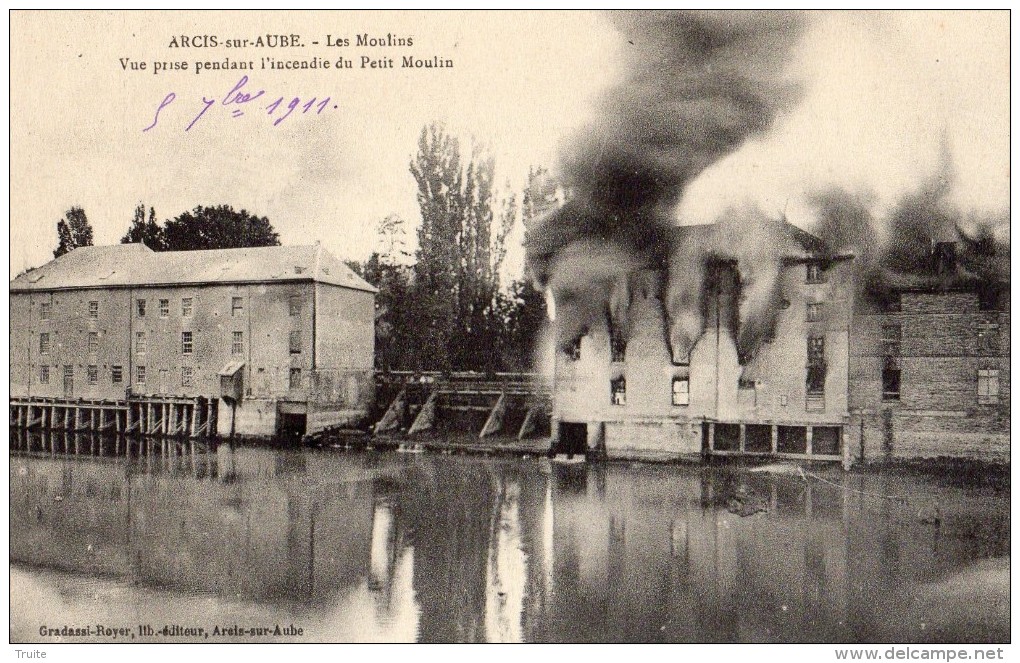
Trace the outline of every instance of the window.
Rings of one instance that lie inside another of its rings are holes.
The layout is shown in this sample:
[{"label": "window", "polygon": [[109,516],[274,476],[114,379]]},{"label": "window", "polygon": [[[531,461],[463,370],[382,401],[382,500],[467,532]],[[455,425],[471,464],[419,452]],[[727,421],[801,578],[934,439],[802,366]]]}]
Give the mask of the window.
[{"label": "window", "polygon": [[88,304],[88,308],[89,318],[93,320],[97,320],[99,316],[99,301],[90,301]]},{"label": "window", "polygon": [[299,329],[295,331],[291,331],[289,335],[289,350],[291,354],[300,354],[302,351],[302,333]]},{"label": "window", "polygon": [[884,357],[900,357],[902,333],[901,325],[897,324],[891,325],[883,325],[881,331],[882,353]]},{"label": "window", "polygon": [[40,303],[40,320],[49,320],[51,316],[51,303],[47,302]]},{"label": "window", "polygon": [[611,356],[611,361],[616,363],[625,361],[627,340],[622,329],[618,326],[610,324],[610,334]]},{"label": "window", "polygon": [[581,354],[581,337],[578,337],[564,348],[564,352],[571,361],[579,361]]},{"label": "window", "polygon": [[42,384],[49,384],[50,370],[48,365],[41,365],[39,375],[39,382]]},{"label": "window", "polygon": [[88,354],[95,354],[98,352],[99,342],[99,336],[98,332],[89,332],[88,337]]},{"label": "window", "polygon": [[301,387],[301,382],[302,372],[300,368],[291,368],[289,375],[289,389],[297,389]]},{"label": "window", "polygon": [[820,336],[813,336],[808,338],[808,355],[807,378],[806,385],[808,394],[824,394],[825,374],[826,370],[824,358],[824,337]]},{"label": "window", "polygon": [[978,350],[979,354],[990,355],[997,354],[999,349],[999,325],[994,322],[984,321],[978,324],[977,339],[978,337]]},{"label": "window", "polygon": [[756,382],[753,380],[745,378],[739,378],[738,383],[738,389],[743,390],[756,390]]},{"label": "window", "polygon": [[145,317],[146,311],[146,299],[138,299],[136,302],[137,309],[137,313],[138,317]]},{"label": "window", "polygon": [[980,369],[978,372],[978,404],[993,404],[998,403],[999,398],[999,371],[996,369]]},{"label": "window", "polygon": [[39,334],[39,354],[49,354],[50,350],[50,334],[45,332]]},{"label": "window", "polygon": [[897,313],[902,311],[902,304],[901,295],[898,293],[891,293],[883,302],[883,311],[889,313]]},{"label": "window", "polygon": [[121,365],[115,365],[111,367],[111,383],[117,384],[122,383],[123,379],[123,369]]},{"label": "window", "polygon": [[74,371],[73,365],[64,365],[63,371],[63,375],[65,383],[65,387],[69,382],[73,381]]},{"label": "window", "polygon": [[144,385],[146,382],[146,367],[143,365],[137,365],[136,368],[135,382],[139,385]]},{"label": "window", "polygon": [[824,271],[819,263],[808,263],[806,266],[806,283],[824,283]]},{"label": "window", "polygon": [[169,314],[169,299],[159,299],[159,314],[161,318],[168,318]]},{"label": "window", "polygon": [[182,383],[182,387],[193,387],[193,367],[189,366],[183,366],[181,369]]},{"label": "window", "polygon": [[237,316],[243,313],[243,297],[232,297],[231,302],[231,312],[232,316]]},{"label": "window", "polygon": [[302,309],[302,298],[296,295],[289,298],[289,312],[290,316],[300,316]]},{"label": "window", "polygon": [[98,385],[98,365],[89,365],[87,368],[87,380],[89,385]]},{"label": "window", "polygon": [[193,298],[182,298],[181,305],[182,317],[191,317],[193,313]]},{"label": "window", "polygon": [[811,322],[816,322],[821,320],[822,303],[806,303],[806,321]]},{"label": "window", "polygon": [[619,405],[621,406],[626,404],[626,383],[625,378],[622,377],[611,381],[611,403],[614,405]]},{"label": "window", "polygon": [[678,406],[685,406],[689,405],[689,377],[674,377],[672,381],[672,404]]},{"label": "window", "polygon": [[295,266],[294,269],[294,273],[297,274],[301,274],[303,273],[305,268],[302,266]]},{"label": "window", "polygon": [[887,362],[882,371],[882,400],[887,402],[900,400],[901,371],[895,363],[891,362]]},{"label": "window", "polygon": [[145,354],[147,350],[147,340],[145,332],[136,332],[135,337],[135,350],[137,354]]},{"label": "window", "polygon": [[243,354],[243,332],[235,331],[232,336],[232,341],[231,354],[235,355],[239,355]]},{"label": "window", "polygon": [[181,333],[181,351],[183,355],[191,355],[193,351],[193,333],[189,331]]}]

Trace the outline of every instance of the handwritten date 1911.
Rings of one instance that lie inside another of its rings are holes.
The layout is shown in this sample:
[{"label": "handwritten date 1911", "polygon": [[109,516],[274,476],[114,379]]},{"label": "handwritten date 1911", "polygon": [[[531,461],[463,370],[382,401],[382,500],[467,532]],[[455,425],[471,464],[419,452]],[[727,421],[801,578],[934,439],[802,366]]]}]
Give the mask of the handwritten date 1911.
[{"label": "handwritten date 1911", "polygon": [[[266,94],[265,90],[254,91],[248,87],[249,80],[246,74],[233,87],[227,94],[220,98],[207,98],[203,96],[196,113],[184,130],[189,132],[212,107],[224,107],[230,111],[232,118],[242,117],[249,110],[262,109],[272,121],[272,126],[278,126],[296,111],[306,114],[314,110],[314,115],[321,115],[327,108],[338,109],[337,105],[331,103],[331,97],[303,99],[299,97],[288,98],[283,96],[275,97]],[[152,123],[141,131],[147,132],[159,125],[161,113],[178,99],[174,92],[169,92],[156,108]]]}]

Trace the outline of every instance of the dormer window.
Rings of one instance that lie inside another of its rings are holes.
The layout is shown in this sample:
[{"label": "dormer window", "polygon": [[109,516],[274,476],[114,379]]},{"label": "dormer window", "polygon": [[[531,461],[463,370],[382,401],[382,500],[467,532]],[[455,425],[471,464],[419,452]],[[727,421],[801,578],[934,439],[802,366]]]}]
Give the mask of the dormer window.
[{"label": "dormer window", "polygon": [[820,264],[812,262],[806,265],[806,283],[812,284],[813,283],[820,283],[824,282],[824,271]]}]

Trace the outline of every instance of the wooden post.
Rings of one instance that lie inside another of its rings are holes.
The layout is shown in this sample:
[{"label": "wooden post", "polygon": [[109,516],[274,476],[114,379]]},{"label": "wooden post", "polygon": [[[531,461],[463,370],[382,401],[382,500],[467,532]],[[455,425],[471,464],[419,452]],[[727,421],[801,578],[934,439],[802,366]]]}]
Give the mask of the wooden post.
[{"label": "wooden post", "polygon": [[771,428],[771,452],[773,455],[778,453],[778,426],[774,424]]},{"label": "wooden post", "polygon": [[[81,427],[81,408],[76,406],[75,411],[74,430],[77,432]],[[76,440],[76,454],[77,452],[77,438]]]},{"label": "wooden post", "polygon": [[532,406],[527,409],[526,413],[517,437],[521,441],[535,430],[535,415],[537,407]]},{"label": "wooden post", "polygon": [[840,449],[842,457],[842,464],[844,471],[850,471],[852,464],[852,460],[845,426],[841,426],[839,430]]},{"label": "wooden post", "polygon": [[206,433],[208,437],[214,436],[217,432],[214,428],[214,410],[213,401],[211,398],[207,403]]},{"label": "wooden post", "polygon": [[714,423],[709,423],[709,428],[708,443],[709,453],[714,452],[714,440],[715,432]]},{"label": "wooden post", "polygon": [[197,433],[198,419],[198,410],[199,408],[197,401],[191,405],[190,430],[190,437],[195,438]]},{"label": "wooden post", "polygon": [[481,431],[478,437],[482,438],[495,433],[501,430],[506,408],[506,402],[505,393],[501,393],[493,407],[488,418]]},{"label": "wooden post", "polygon": [[89,428],[91,432],[97,430],[96,421],[96,411],[93,407],[89,411]]},{"label": "wooden post", "polygon": [[153,404],[150,400],[147,405],[146,428],[146,432],[150,435],[154,429],[152,421],[153,417]]},{"label": "wooden post", "polygon": [[169,411],[167,415],[168,425],[166,432],[171,435],[176,435],[176,427],[178,416],[178,407],[176,403],[169,403]]},{"label": "wooden post", "polygon": [[813,454],[813,426],[806,426],[806,444],[805,453],[809,455]]},{"label": "wooden post", "polygon": [[746,449],[746,424],[742,423],[739,426],[739,450],[741,454],[745,453]]}]

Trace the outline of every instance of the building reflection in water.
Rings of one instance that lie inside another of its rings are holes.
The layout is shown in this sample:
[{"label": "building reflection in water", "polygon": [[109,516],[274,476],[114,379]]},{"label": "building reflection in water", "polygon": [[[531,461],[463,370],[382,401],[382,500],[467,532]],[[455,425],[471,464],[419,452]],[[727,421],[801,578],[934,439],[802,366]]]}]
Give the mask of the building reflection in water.
[{"label": "building reflection in water", "polygon": [[[559,466],[541,462],[419,455],[353,454],[205,446],[190,442],[156,442],[62,434],[11,437],[11,562],[87,576],[116,578],[175,597],[211,597],[233,619],[268,614],[306,624],[311,638],[326,641],[855,641],[994,640],[1008,636],[1009,500],[919,479],[833,474],[846,488],[784,476],[723,469],[649,466]],[[975,585],[1006,589],[991,595],[1007,603],[1001,615],[994,600],[966,610],[947,588]],[[942,517],[937,527],[916,518],[917,507],[938,503]],[[142,594],[118,593],[132,615]],[[870,497],[874,494],[907,496],[907,503]]]}]

